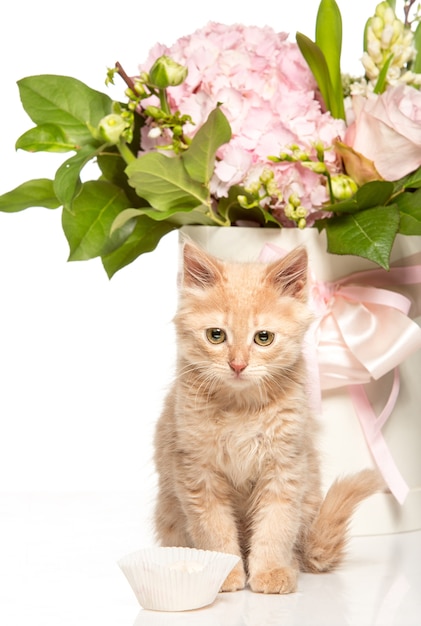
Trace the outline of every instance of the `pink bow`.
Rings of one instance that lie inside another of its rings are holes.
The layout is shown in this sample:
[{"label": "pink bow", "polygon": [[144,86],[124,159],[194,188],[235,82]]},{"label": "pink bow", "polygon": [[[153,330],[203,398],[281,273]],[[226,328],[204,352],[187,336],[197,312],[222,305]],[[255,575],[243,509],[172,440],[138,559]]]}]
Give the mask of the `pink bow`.
[{"label": "pink bow", "polygon": [[[320,407],[322,390],[347,386],[370,450],[390,490],[399,502],[403,503],[409,490],[394,461],[381,432],[382,427],[392,412],[399,392],[399,378],[398,365],[421,347],[421,328],[408,315],[413,304],[409,298],[392,290],[398,286],[421,284],[421,264],[395,267],[388,272],[378,269],[355,273],[332,283],[317,281],[312,277],[310,287],[310,301],[316,315],[316,321],[312,326],[306,338],[306,356],[313,379],[312,390]],[[363,385],[373,379],[378,379],[393,369],[395,373],[390,396],[380,416],[376,416],[365,392]],[[272,244],[266,244],[260,256],[260,260],[269,261],[285,255],[285,251]],[[413,306],[412,314],[416,316],[420,311]],[[370,286],[373,282],[379,286]]]}]

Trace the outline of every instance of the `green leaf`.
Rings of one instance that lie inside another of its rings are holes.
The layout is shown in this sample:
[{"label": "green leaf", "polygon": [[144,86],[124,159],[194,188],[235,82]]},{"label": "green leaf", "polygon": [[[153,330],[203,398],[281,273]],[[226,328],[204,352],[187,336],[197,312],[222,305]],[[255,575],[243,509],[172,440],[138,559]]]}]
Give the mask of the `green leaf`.
[{"label": "green leaf", "polygon": [[111,236],[117,231],[122,228],[130,221],[143,215],[142,210],[134,208],[128,208],[119,213],[113,222],[110,231]]},{"label": "green leaf", "polygon": [[384,64],[380,72],[375,86],[373,90],[375,94],[382,94],[385,90],[387,86],[387,73],[394,57],[392,53],[387,59]]},{"label": "green leaf", "polygon": [[52,124],[61,128],[69,143],[80,146],[93,141],[88,125],[96,128],[101,119],[112,112],[112,101],[107,95],[90,88],[80,81],[70,77],[54,75],[39,75],[21,79],[18,83],[22,104],[25,110],[34,123],[38,125]]},{"label": "green leaf", "polygon": [[125,171],[127,164],[121,156],[121,155],[116,146],[108,146],[106,151],[99,154],[97,160],[98,165],[104,178],[109,181],[120,186],[128,181]]},{"label": "green leaf", "polygon": [[399,208],[400,214],[400,218],[399,233],[406,235],[421,235],[421,189],[419,189],[415,192],[408,193],[403,193],[396,197],[395,201]]},{"label": "green leaf", "polygon": [[110,236],[113,237],[115,233],[126,228],[128,224],[134,222],[142,216],[146,216],[155,221],[166,221],[175,225],[178,227],[184,225],[215,225],[215,221],[205,213],[197,209],[186,212],[176,212],[174,211],[160,212],[153,209],[140,209],[130,208],[121,212],[115,219],[111,227]]},{"label": "green leaf", "polygon": [[321,0],[317,14],[316,25],[316,44],[323,53],[327,66],[332,87],[332,91],[330,105],[330,109],[334,117],[345,119],[345,115],[343,99],[343,93],[341,69],[340,64],[341,60],[342,38],[342,20],[340,11],[335,0]]},{"label": "green leaf", "polygon": [[[228,226],[234,222],[239,221],[257,224],[261,226],[273,225],[279,227],[280,223],[275,219],[271,213],[262,207],[254,205],[255,197],[251,194],[245,191],[243,187],[237,185],[229,188],[228,196],[220,199],[217,207],[219,215],[226,220]],[[248,208],[241,206],[238,201],[238,196],[245,196],[252,206]]]},{"label": "green leaf", "polygon": [[176,225],[165,221],[159,222],[152,220],[146,216],[142,216],[137,219],[135,228],[129,237],[125,240],[123,244],[111,253],[102,256],[103,265],[109,278],[110,278],[119,270],[131,263],[142,254],[154,250],[162,237],[177,227]]},{"label": "green leaf", "polygon": [[328,66],[324,54],[317,44],[301,33],[296,33],[296,40],[301,52],[307,63],[317,83],[326,107],[331,113],[333,117],[345,119],[342,90],[340,95],[336,95],[331,80]]},{"label": "green leaf", "polygon": [[123,189],[130,201],[133,207],[149,206],[146,200],[138,196],[133,188],[129,185],[127,175],[125,171],[127,166],[126,161],[122,158],[120,153],[117,148],[108,146],[106,152],[101,152],[97,158],[97,162],[102,174],[102,178],[118,186]]},{"label": "green leaf", "polygon": [[66,208],[70,208],[73,198],[77,195],[80,190],[81,185],[80,176],[81,171],[85,165],[95,157],[102,148],[96,148],[88,144],[82,148],[73,156],[64,162],[58,169],[55,176],[54,185],[54,191],[61,202]]},{"label": "green leaf", "polygon": [[421,167],[414,172],[406,176],[399,180],[394,182],[394,192],[396,193],[402,190],[409,189],[417,189],[421,187]]},{"label": "green leaf", "polygon": [[66,152],[77,149],[74,143],[69,142],[63,130],[57,125],[46,123],[31,129],[20,136],[16,143],[16,149],[20,149],[31,152],[36,152],[41,151],[59,153]]},{"label": "green leaf", "polygon": [[395,204],[385,207],[377,207],[364,210],[354,214],[349,214],[324,220],[328,243],[328,252],[342,255],[347,254],[360,256],[368,259],[376,263],[385,269],[389,269],[390,254],[399,225],[399,209]]},{"label": "green leaf", "polygon": [[70,249],[69,261],[86,260],[101,255],[109,242],[109,235],[112,223],[118,214],[130,206],[129,201],[122,190],[105,181],[90,181],[83,184],[80,192],[73,202],[71,211],[63,210],[62,224]]},{"label": "green leaf", "polygon": [[296,33],[296,40],[301,52],[309,67],[317,83],[324,101],[326,108],[332,112],[333,101],[333,90],[326,61],[322,51],[311,39],[301,33]]},{"label": "green leaf", "polygon": [[195,180],[207,185],[213,173],[215,165],[215,156],[217,151],[220,146],[230,141],[231,137],[231,129],[228,120],[218,106],[210,114],[207,120],[194,136],[188,149],[182,155],[182,159],[185,167],[189,175]]},{"label": "green leaf", "polygon": [[191,224],[198,225],[215,225],[215,221],[211,216],[206,206],[202,205],[194,209],[176,210],[170,210],[162,212],[151,209],[140,209],[141,213],[156,221],[167,221],[179,226]]},{"label": "green leaf", "polygon": [[360,209],[367,209],[378,206],[384,205],[389,201],[392,196],[394,188],[394,184],[389,181],[371,181],[359,188],[356,194],[356,198]]},{"label": "green leaf", "polygon": [[421,73],[421,22],[419,22],[415,30],[414,35],[413,44],[416,50],[416,56],[411,65],[410,69],[415,73]]},{"label": "green leaf", "polygon": [[50,209],[57,209],[61,204],[54,192],[53,181],[48,179],[33,179],[22,184],[16,188],[0,196],[0,211],[11,213],[21,211],[28,208],[37,207],[42,207]]},{"label": "green leaf", "polygon": [[[205,209],[205,207],[199,207],[195,209],[185,212],[181,211],[174,213],[168,217],[167,222],[175,225],[179,227],[186,225],[202,225],[215,226],[215,221],[210,215],[208,211],[204,212],[200,208]],[[149,216],[150,214],[149,212],[145,213]]]},{"label": "green leaf", "polygon": [[152,207],[159,211],[183,211],[195,208],[203,204],[209,204],[209,192],[202,184],[190,178],[185,170],[181,157],[169,157],[159,153],[148,153],[139,157],[127,166],[126,171],[130,183],[135,189],[137,194],[148,201]]},{"label": "green leaf", "polygon": [[360,208],[355,198],[351,199],[337,202],[338,203],[329,204],[322,207],[322,211],[323,210],[330,213],[331,212],[338,214],[347,213],[354,213],[359,212]]},{"label": "green leaf", "polygon": [[394,189],[394,183],[387,181],[372,181],[360,187],[353,198],[329,205],[323,207],[323,210],[336,213],[352,213],[378,206],[386,205],[393,195]]},{"label": "green leaf", "polygon": [[134,231],[136,224],[136,218],[128,221],[119,229],[114,232],[110,232],[109,236],[105,244],[101,253],[101,257],[107,255],[111,253],[124,244],[124,243],[132,233]]}]

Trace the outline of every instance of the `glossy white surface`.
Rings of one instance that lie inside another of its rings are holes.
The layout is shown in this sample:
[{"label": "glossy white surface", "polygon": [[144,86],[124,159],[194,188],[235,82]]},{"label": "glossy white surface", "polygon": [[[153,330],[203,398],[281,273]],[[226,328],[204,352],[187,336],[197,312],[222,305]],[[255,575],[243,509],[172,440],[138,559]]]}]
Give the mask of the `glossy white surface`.
[{"label": "glossy white surface", "polygon": [[161,613],[142,610],[116,562],[124,553],[153,544],[150,516],[152,509],[151,492],[123,493],[100,492],[72,494],[0,494],[0,623],[9,626],[151,626],[171,625],[218,626],[370,626],[415,626],[421,624],[421,532],[355,538],[351,540],[347,562],[335,573],[323,575],[301,575],[298,592],[288,596],[265,596],[245,591],[229,594],[219,594],[214,604],[198,611],[179,613]]}]

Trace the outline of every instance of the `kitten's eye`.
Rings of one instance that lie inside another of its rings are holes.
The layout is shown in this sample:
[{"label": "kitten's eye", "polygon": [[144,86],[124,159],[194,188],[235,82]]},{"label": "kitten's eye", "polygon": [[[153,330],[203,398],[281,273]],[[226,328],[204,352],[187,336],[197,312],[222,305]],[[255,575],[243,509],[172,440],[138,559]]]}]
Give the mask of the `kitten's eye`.
[{"label": "kitten's eye", "polygon": [[219,344],[224,342],[226,338],[226,334],[225,331],[219,328],[211,328],[206,330],[206,336],[209,341],[210,342],[214,344]]},{"label": "kitten's eye", "polygon": [[270,345],[273,341],[275,336],[273,332],[263,330],[258,332],[257,332],[254,337],[254,342],[259,345],[262,346],[266,346]]}]

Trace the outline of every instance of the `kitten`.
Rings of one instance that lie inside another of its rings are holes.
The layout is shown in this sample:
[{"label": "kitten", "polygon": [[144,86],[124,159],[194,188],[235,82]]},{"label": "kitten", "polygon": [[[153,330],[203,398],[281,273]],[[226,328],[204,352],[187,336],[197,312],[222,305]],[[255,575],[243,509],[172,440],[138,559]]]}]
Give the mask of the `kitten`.
[{"label": "kitten", "polygon": [[279,261],[272,263],[228,263],[219,261],[188,241],[183,250],[183,272],[178,311],[175,318],[178,350],[177,376],[157,425],[155,441],[155,461],[159,477],[159,491],[156,508],[156,532],[162,546],[187,546],[236,554],[243,557],[222,585],[223,592],[243,589],[247,581],[253,592],[288,593],[296,590],[298,570],[316,572],[329,571],[339,563],[343,555],[349,519],[359,501],[383,488],[375,470],[367,470],[335,482],[323,501],[321,494],[318,457],[315,448],[316,425],[309,409],[305,365],[302,354],[303,338],[312,320],[307,303],[307,254],[304,248],[298,248]]}]

